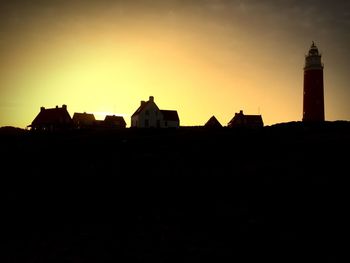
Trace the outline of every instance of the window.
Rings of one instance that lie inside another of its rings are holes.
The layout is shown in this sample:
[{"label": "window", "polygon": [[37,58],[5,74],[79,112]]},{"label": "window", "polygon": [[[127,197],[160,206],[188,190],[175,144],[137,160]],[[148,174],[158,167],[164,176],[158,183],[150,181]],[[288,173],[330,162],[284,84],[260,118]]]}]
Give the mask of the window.
[{"label": "window", "polygon": [[149,120],[147,119],[145,119],[145,127],[149,127]]},{"label": "window", "polygon": [[168,125],[168,122],[166,120],[165,122],[165,127],[169,126]]},{"label": "window", "polygon": [[147,110],[144,112],[146,113],[144,114],[148,116],[149,114],[149,110]]}]

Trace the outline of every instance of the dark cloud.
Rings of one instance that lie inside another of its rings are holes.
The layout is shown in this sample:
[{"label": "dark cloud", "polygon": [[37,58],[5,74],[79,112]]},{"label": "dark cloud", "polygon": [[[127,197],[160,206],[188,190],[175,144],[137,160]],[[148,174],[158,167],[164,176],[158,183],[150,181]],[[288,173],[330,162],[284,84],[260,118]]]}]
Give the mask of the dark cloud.
[{"label": "dark cloud", "polygon": [[180,0],[52,0],[10,0],[0,2],[0,40],[6,37],[39,27],[67,23],[83,18],[88,19],[94,18],[97,14],[102,15],[107,14],[111,17],[132,19],[136,20],[145,15],[157,16],[159,23],[170,15],[175,18],[181,19],[188,17],[200,24],[210,23],[226,26],[237,25],[247,28],[247,32],[252,33],[251,28],[258,29],[258,31],[269,31],[270,37],[281,37],[278,32],[288,34],[292,37],[317,37],[323,39],[331,38],[335,41],[349,43],[350,19],[350,1],[306,0],[302,1],[296,0]]},{"label": "dark cloud", "polygon": [[[279,41],[284,40],[289,41],[296,39],[314,40],[324,42],[334,41],[339,49],[345,50],[350,43],[350,1],[290,0],[163,0],[48,0],[10,0],[0,2],[0,48],[17,41],[24,34],[34,34],[42,28],[51,28],[54,32],[57,27],[83,23],[99,16],[113,20],[107,22],[111,24],[118,23],[118,19],[127,19],[141,22],[148,16],[159,24],[167,23],[171,17],[175,22],[186,23],[186,19],[191,21],[189,28],[195,24],[204,28],[209,25],[216,25],[221,28],[225,28],[226,32],[221,32],[229,35],[231,30],[238,28],[245,30],[247,35],[256,35],[256,38],[262,37]],[[175,28],[177,23],[172,24]]]},{"label": "dark cloud", "polygon": [[336,42],[339,48],[343,50],[350,44],[350,1],[344,0],[333,1],[329,0],[263,0],[134,0],[14,0],[0,1],[0,47],[4,45],[4,40],[13,38],[15,42],[18,36],[32,31],[36,31],[43,27],[54,29],[58,26],[88,21],[98,16],[110,19],[109,24],[118,23],[118,19],[127,19],[142,22],[148,16],[160,24],[168,22],[170,16],[175,22],[180,21],[186,24],[186,19],[191,20],[190,28],[194,23],[198,26],[216,25],[221,28],[226,28],[225,34],[230,34],[230,29],[239,28],[246,31],[247,35],[254,35],[258,38],[262,36],[279,41],[286,38],[289,42],[294,39],[316,40],[323,42]]}]

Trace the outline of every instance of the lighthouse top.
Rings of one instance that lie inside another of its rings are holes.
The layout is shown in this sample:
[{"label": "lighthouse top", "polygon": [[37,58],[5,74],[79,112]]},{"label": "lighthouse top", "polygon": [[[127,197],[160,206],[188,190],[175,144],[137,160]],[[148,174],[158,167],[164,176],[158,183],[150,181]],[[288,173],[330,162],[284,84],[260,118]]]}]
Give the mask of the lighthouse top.
[{"label": "lighthouse top", "polygon": [[313,40],[312,43],[312,44],[309,51],[308,56],[319,56],[321,55],[318,50],[317,46],[315,44]]},{"label": "lighthouse top", "polygon": [[321,61],[321,54],[318,49],[314,42],[315,41],[313,41],[308,53],[305,57],[305,65],[304,70],[313,69],[323,69],[323,64]]}]

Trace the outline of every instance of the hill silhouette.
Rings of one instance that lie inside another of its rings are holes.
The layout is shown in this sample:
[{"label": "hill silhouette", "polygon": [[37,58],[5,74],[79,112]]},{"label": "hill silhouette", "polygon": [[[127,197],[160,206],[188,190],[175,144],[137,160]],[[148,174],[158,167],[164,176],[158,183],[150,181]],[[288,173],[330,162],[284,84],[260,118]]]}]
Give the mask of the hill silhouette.
[{"label": "hill silhouette", "polygon": [[2,126],[4,127],[0,127],[0,134],[1,136],[6,135],[17,135],[22,134],[26,131],[22,129],[17,127],[9,126]]},{"label": "hill silhouette", "polygon": [[256,130],[242,129],[229,129],[181,128],[177,130],[147,130],[127,129],[115,131],[78,131],[49,134],[13,131],[16,136],[1,132],[0,141],[2,148],[2,184],[5,188],[6,204],[3,209],[5,220],[2,233],[5,240],[6,262],[100,262],[115,261],[123,257],[138,262],[150,261],[163,262],[217,262],[229,260],[248,262],[267,259],[271,262],[290,262],[301,261],[336,262],[342,245],[341,233],[346,226],[342,216],[345,212],[345,179],[348,157],[344,153],[350,146],[350,126],[348,122],[328,122],[322,125],[307,125],[296,122],[271,126]]}]

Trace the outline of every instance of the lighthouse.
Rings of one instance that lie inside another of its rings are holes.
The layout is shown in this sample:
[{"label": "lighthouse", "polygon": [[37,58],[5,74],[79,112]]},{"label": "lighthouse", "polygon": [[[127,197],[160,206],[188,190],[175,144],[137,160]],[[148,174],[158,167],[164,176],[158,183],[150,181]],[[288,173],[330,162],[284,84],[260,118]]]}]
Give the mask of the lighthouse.
[{"label": "lighthouse", "polygon": [[321,55],[318,50],[318,49],[313,41],[312,44],[307,55],[305,56],[304,77],[304,82],[303,105],[303,122],[322,122],[325,120],[324,105],[324,93],[323,70],[323,64],[321,61]]}]

